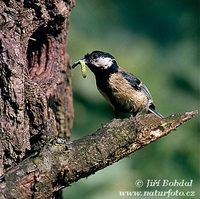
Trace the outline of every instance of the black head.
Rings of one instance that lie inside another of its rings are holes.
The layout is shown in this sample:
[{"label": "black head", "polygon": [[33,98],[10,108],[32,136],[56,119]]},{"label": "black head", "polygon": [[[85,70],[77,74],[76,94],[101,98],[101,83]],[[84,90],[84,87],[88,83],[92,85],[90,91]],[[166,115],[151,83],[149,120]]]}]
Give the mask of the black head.
[{"label": "black head", "polygon": [[84,58],[85,63],[93,72],[98,71],[102,71],[109,70],[110,72],[114,72],[118,70],[118,67],[114,57],[110,54],[105,52],[99,51],[93,51],[92,53],[88,54],[85,55]]}]

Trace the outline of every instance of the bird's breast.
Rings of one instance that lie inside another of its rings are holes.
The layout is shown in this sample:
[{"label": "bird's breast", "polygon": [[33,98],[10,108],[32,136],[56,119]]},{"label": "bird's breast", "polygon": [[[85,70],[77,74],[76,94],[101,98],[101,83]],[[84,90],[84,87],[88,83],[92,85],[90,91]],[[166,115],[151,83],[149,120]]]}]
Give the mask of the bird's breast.
[{"label": "bird's breast", "polygon": [[109,79],[109,85],[112,91],[112,95],[114,96],[115,100],[115,102],[119,108],[124,109],[124,111],[133,112],[139,111],[146,108],[147,104],[148,104],[148,100],[145,94],[139,90],[135,89],[122,75],[121,73],[115,73],[111,75]]}]

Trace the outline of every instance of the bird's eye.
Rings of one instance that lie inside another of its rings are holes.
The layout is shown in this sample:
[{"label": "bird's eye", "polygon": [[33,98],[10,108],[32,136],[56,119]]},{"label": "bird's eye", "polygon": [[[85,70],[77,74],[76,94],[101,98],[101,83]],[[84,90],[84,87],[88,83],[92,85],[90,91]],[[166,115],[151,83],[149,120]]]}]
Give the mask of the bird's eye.
[{"label": "bird's eye", "polygon": [[93,59],[97,59],[98,57],[97,53],[96,55],[95,53],[93,56]]}]

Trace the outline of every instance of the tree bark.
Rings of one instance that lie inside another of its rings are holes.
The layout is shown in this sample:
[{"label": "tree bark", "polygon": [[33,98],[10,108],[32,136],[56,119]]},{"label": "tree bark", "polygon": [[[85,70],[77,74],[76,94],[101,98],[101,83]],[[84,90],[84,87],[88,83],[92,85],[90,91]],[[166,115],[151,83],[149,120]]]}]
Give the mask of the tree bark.
[{"label": "tree bark", "polygon": [[194,117],[197,113],[193,112],[172,116],[164,119],[160,119],[150,114],[138,117],[121,120],[114,120],[100,129],[94,134],[82,138],[73,142],[69,141],[73,118],[73,109],[70,66],[66,48],[69,17],[71,10],[75,3],[75,0],[20,0],[16,1],[12,0],[4,0],[0,2],[0,119],[1,123],[0,130],[0,198],[33,198],[51,198],[56,197],[58,192],[63,186],[67,186],[83,177],[88,176],[101,169],[108,166],[148,144],[171,132],[184,122]]},{"label": "tree bark", "polygon": [[6,173],[0,185],[0,189],[2,194],[2,198],[52,198],[52,193],[56,194],[62,187],[67,186],[81,178],[89,176],[97,171],[118,161],[121,159],[166,135],[188,120],[194,117],[198,112],[189,112],[187,113],[173,115],[165,119],[161,119],[151,114],[134,118],[120,120],[119,118],[104,126],[95,133],[82,138],[73,142],[63,142],[64,140],[56,141],[47,143],[40,153],[28,158]]},{"label": "tree bark", "polygon": [[0,113],[1,125],[0,132],[1,136],[0,145],[0,175],[36,151],[40,150],[47,141],[59,137],[69,139],[73,118],[73,112],[72,95],[70,81],[70,70],[69,59],[66,53],[66,41],[68,26],[69,15],[71,10],[74,5],[74,1],[56,0],[40,0],[36,1],[32,0],[17,1],[11,0],[0,1],[0,88],[1,92],[0,101]]}]

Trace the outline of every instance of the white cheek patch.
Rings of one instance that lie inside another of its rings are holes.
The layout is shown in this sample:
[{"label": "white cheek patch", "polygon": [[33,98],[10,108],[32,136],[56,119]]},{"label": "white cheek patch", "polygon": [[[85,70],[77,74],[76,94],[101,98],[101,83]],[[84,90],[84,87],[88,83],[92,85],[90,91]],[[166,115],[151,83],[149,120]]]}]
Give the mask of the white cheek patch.
[{"label": "white cheek patch", "polygon": [[101,57],[99,58],[97,59],[99,60],[94,61],[94,65],[98,67],[102,67],[106,69],[110,67],[113,63],[112,60],[114,60],[108,57]]}]

